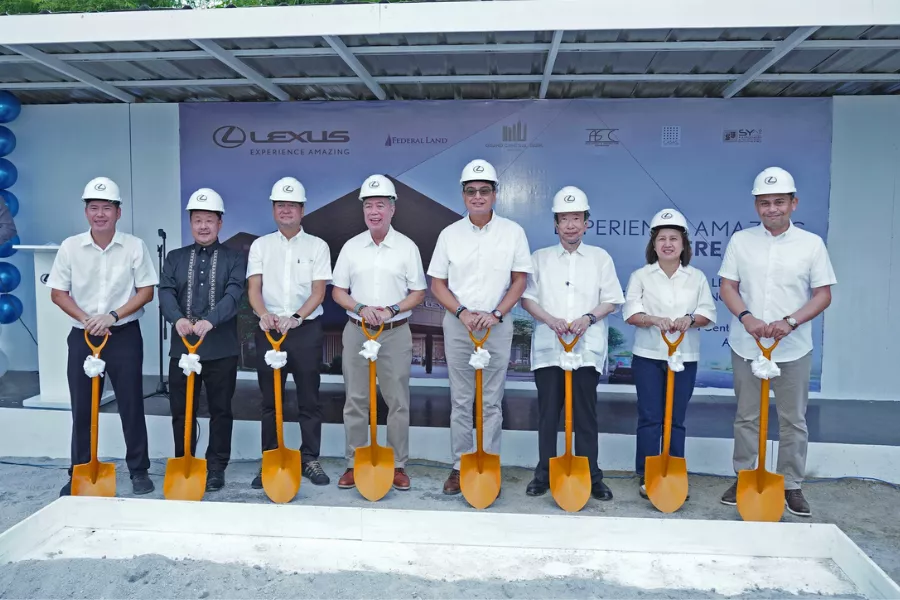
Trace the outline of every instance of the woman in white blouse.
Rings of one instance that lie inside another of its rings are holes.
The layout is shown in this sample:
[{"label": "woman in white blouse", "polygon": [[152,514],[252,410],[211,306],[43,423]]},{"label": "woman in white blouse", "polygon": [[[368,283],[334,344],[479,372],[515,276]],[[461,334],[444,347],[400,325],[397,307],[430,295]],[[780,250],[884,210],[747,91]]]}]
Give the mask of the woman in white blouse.
[{"label": "woman in white blouse", "polygon": [[699,357],[700,342],[698,329],[716,321],[716,309],[707,279],[701,271],[689,265],[692,254],[684,215],[673,209],[664,209],[655,215],[651,223],[650,239],[646,249],[647,265],[632,273],[627,288],[623,316],[628,323],[637,327],[634,338],[632,368],[637,393],[638,413],[636,471],[640,478],[640,495],[647,498],[644,482],[645,457],[660,454],[665,407],[668,361],[668,349],[661,334],[668,331],[673,342],[682,331],[685,335],[678,349],[685,368],[675,374],[670,452],[672,456],[683,457],[686,437],[684,423],[688,403],[693,393]]}]

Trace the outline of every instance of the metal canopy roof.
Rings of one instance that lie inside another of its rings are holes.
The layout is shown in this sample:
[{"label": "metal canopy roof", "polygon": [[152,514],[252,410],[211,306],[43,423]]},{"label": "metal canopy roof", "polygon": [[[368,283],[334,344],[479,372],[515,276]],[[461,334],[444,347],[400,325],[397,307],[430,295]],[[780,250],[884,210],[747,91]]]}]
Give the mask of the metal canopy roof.
[{"label": "metal canopy roof", "polygon": [[[464,2],[151,11],[0,17],[0,88],[14,92],[25,104],[61,103],[503,98],[809,96],[895,94],[900,88],[900,1],[800,0],[711,1],[673,2],[666,0],[514,0],[506,2]],[[766,26],[759,15],[777,14]]]}]

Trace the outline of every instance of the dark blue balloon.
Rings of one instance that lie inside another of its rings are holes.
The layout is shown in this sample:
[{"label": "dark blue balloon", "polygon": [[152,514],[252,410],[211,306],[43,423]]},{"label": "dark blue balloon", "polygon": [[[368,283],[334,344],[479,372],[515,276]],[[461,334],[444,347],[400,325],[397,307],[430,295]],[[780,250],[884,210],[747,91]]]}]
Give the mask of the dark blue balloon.
[{"label": "dark blue balloon", "polygon": [[0,246],[0,258],[7,258],[11,256],[18,251],[12,246],[20,244],[20,239],[18,235],[16,235],[10,240],[4,244]]},{"label": "dark blue balloon", "polygon": [[0,189],[11,188],[17,180],[18,174],[17,169],[13,163],[4,158],[0,158]]},{"label": "dark blue balloon", "polygon": [[21,282],[21,275],[18,269],[13,264],[5,262],[0,262],[0,292],[5,293],[11,292],[17,288]]},{"label": "dark blue balloon", "polygon": [[8,155],[13,152],[16,146],[16,138],[14,133],[7,127],[0,125],[0,157]]},{"label": "dark blue balloon", "polygon": [[0,91],[0,123],[7,123],[11,122],[17,118],[21,111],[21,104],[18,98],[8,91]]},{"label": "dark blue balloon", "polygon": [[11,191],[7,190],[0,190],[0,197],[5,203],[12,217],[16,217],[19,210],[19,201],[17,197]]},{"label": "dark blue balloon", "polygon": [[15,322],[22,315],[23,309],[23,305],[20,299],[11,294],[0,294],[0,324],[10,324]]}]

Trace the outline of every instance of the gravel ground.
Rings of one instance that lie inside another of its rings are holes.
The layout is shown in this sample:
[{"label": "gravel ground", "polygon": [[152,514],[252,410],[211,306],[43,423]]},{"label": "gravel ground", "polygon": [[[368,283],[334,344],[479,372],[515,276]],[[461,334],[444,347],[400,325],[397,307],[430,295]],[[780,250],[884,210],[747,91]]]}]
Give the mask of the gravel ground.
[{"label": "gravel ground", "polygon": [[[577,578],[543,578],[526,581],[433,581],[415,577],[359,572],[348,574],[293,574],[271,569],[246,567],[191,560],[177,561],[150,555],[128,560],[59,559],[51,561],[28,561],[0,566],[0,598],[114,598],[209,597],[414,598],[495,597],[550,598],[614,597],[621,598],[711,598],[724,597],[698,590],[652,592]],[[900,581],[900,514],[897,510],[899,496],[897,487],[866,481],[845,480],[809,483],[804,488],[815,515],[809,520],[786,514],[784,521],[835,523],[896,581]],[[54,500],[67,477],[63,461],[18,458],[0,462],[0,532]],[[461,496],[445,497],[440,490],[448,471],[442,465],[416,463],[408,468],[413,488],[408,492],[392,491],[377,505],[381,508],[445,510],[472,510]],[[581,515],[632,517],[659,517],[659,513],[637,494],[637,480],[624,474],[607,473],[607,480],[616,497],[609,504],[591,500]],[[680,511],[665,518],[738,519],[736,509],[719,504],[718,497],[731,481],[717,477],[691,476],[691,498]],[[522,468],[503,468],[503,493],[490,510],[539,514],[560,514],[550,494],[537,498],[526,497],[524,489],[532,473]],[[317,488],[305,480],[294,503],[339,506],[372,506],[354,490],[338,490],[335,484],[343,469],[343,461],[325,459],[322,464],[332,478],[332,485]],[[269,502],[262,491],[249,488],[259,462],[237,462],[228,467],[226,489],[206,495],[206,499],[227,502]],[[118,496],[130,497],[130,484],[124,464],[117,462]],[[150,472],[158,489],[150,497],[161,498],[164,463],[155,460]],[[757,598],[778,596],[777,590],[756,590],[740,597]]]}]

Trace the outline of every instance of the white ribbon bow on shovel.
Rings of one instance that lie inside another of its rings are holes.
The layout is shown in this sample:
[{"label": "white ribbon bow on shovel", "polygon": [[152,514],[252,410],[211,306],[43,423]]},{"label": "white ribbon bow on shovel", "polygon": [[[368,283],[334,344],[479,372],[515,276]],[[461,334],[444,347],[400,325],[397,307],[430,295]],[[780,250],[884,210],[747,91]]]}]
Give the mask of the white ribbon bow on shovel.
[{"label": "white ribbon bow on shovel", "polygon": [[670,369],[674,372],[680,372],[684,370],[684,364],[683,357],[680,350],[676,350],[672,355],[668,357],[668,365]]},{"label": "white ribbon bow on shovel", "polygon": [[381,344],[374,340],[368,340],[362,344],[363,349],[358,353],[362,356],[368,360],[373,361],[377,360],[378,352],[381,346]]},{"label": "white ribbon bow on shovel", "polygon": [[753,375],[761,379],[771,379],[780,376],[781,371],[775,362],[767,358],[761,353],[751,364],[751,368]]},{"label": "white ribbon bow on shovel", "polygon": [[103,376],[105,369],[105,361],[92,355],[88,355],[84,361],[83,368],[86,375],[90,378],[98,376]]},{"label": "white ribbon bow on shovel", "polygon": [[577,354],[573,352],[560,352],[560,367],[566,371],[575,371],[583,366],[583,358],[581,354]]},{"label": "white ribbon bow on shovel", "polygon": [[278,351],[271,349],[265,353],[264,358],[267,365],[276,370],[284,367],[287,362],[287,353],[283,351]]},{"label": "white ribbon bow on shovel", "polygon": [[192,372],[200,375],[202,368],[199,355],[192,353],[183,354],[183,352],[179,361],[178,365],[183,371],[184,375],[189,376]]},{"label": "white ribbon bow on shovel", "polygon": [[489,352],[483,348],[479,348],[470,355],[469,364],[470,365],[477,370],[482,370],[488,366],[490,361],[491,356]]}]

